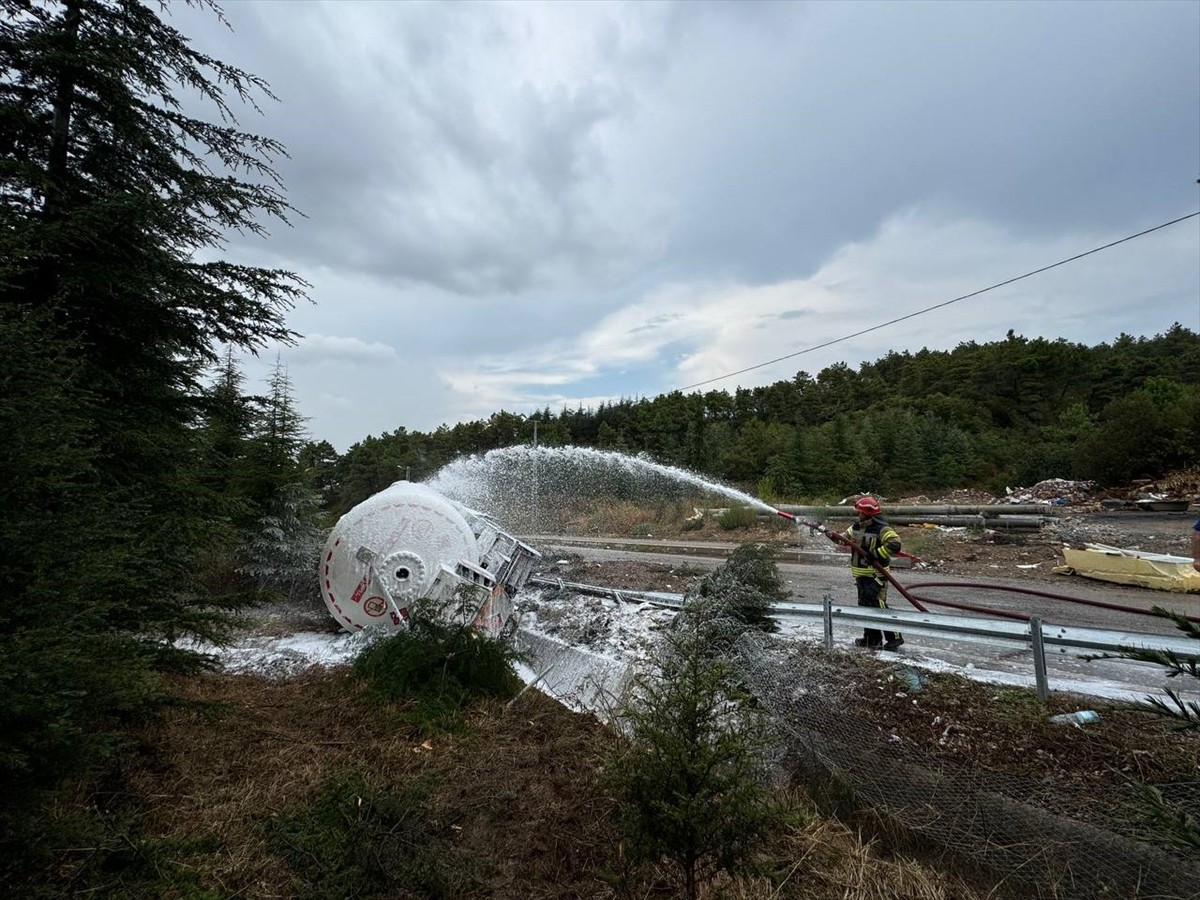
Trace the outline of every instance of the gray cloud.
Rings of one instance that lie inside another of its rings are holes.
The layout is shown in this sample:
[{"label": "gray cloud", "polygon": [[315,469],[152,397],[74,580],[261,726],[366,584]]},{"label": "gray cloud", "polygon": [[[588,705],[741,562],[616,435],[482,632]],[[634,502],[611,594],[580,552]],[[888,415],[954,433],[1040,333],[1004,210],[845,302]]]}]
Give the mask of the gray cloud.
[{"label": "gray cloud", "polygon": [[[710,24],[711,33],[693,32],[694,51],[678,53],[685,67],[658,97],[659,131],[645,133],[634,155],[670,181],[681,210],[670,250],[687,260],[682,265],[765,279],[806,273],[841,243],[868,235],[885,215],[926,202],[1047,234],[1063,228],[1123,226],[1194,205],[1197,133],[1196,38],[1200,14],[1177,4],[966,4],[826,4],[794,16],[783,6],[770,36],[740,27],[737,21]],[[687,102],[699,83],[705,88],[705,103]]]},{"label": "gray cloud", "polygon": [[317,364],[326,363],[348,363],[366,365],[373,365],[394,360],[397,355],[395,349],[388,345],[352,337],[338,337],[310,333],[300,339],[295,347],[290,350],[289,357],[297,362]]},{"label": "gray cloud", "polygon": [[[342,446],[366,434],[578,399],[652,393],[760,361],[891,317],[900,304],[930,304],[1195,209],[1200,141],[1200,5],[1171,2],[854,4],[848,3],[241,3],[228,6],[233,34],[185,7],[174,12],[181,27],[207,51],[267,78],[283,101],[243,125],[284,141],[292,157],[280,165],[292,202],[308,216],[263,244],[233,239],[238,256],[295,269],[314,284],[315,306],[298,308],[290,324],[311,338],[285,354],[314,424]],[[1106,254],[1101,280],[1084,264],[1014,287],[1000,306],[967,305],[719,386],[760,383],[841,359],[853,363],[930,341],[990,340],[1008,329],[1093,342],[1182,323],[1200,329],[1200,233],[1193,223]]]},{"label": "gray cloud", "polygon": [[610,281],[627,273],[652,243],[653,210],[635,211],[618,223],[604,211],[607,176],[599,132],[607,122],[626,115],[633,101],[626,85],[605,73],[623,45],[605,30],[585,43],[600,67],[595,73],[569,61],[564,78],[539,73],[537,54],[568,27],[557,14],[541,24],[519,6],[480,4],[292,4],[284,20],[276,3],[236,6],[238,32],[224,43],[250,42],[257,48],[257,70],[269,79],[285,104],[267,110],[264,125],[293,151],[280,165],[295,205],[311,219],[276,235],[276,252],[405,284],[425,284],[464,294],[507,293],[586,278]]}]

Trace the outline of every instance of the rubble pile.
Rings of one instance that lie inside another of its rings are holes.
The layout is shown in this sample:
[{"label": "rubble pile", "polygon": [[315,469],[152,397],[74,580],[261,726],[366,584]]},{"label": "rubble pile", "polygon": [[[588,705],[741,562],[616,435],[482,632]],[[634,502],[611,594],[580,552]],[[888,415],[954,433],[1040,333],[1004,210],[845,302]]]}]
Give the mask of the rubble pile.
[{"label": "rubble pile", "polygon": [[955,489],[935,496],[917,495],[893,501],[892,505],[956,505],[965,506],[1035,504],[1066,506],[1094,506],[1097,502],[1095,482],[1064,479],[1047,479],[1029,487],[1006,488],[1005,496],[999,497],[983,490],[966,488]]},{"label": "rubble pile", "polygon": [[1172,473],[1153,485],[1156,489],[1162,491],[1165,495],[1196,500],[1200,500],[1200,468]]},{"label": "rubble pile", "polygon": [[1200,468],[1172,473],[1157,480],[1141,479],[1119,488],[1102,489],[1093,481],[1056,478],[1046,479],[1028,487],[1006,488],[1004,496],[998,497],[979,489],[960,488],[933,495],[913,495],[893,500],[883,497],[878,498],[888,506],[953,505],[964,506],[1040,504],[1050,506],[1078,508],[1082,511],[1097,511],[1101,509],[1140,509],[1151,501],[1187,502],[1200,503]]},{"label": "rubble pile", "polygon": [[997,502],[996,498],[988,492],[976,489],[961,488],[947,492],[939,502],[951,505],[978,505],[991,504]]},{"label": "rubble pile", "polygon": [[946,505],[976,506],[993,504],[999,502],[992,494],[982,490],[966,488],[959,488],[934,496],[918,495],[902,498],[889,503],[895,506]]},{"label": "rubble pile", "polygon": [[1141,500],[1200,500],[1200,470],[1184,470],[1170,474],[1158,480],[1144,479],[1136,480],[1129,486],[1109,492],[1108,497],[1134,502]]},{"label": "rubble pile", "polygon": [[1006,488],[1006,497],[996,502],[1012,504],[1028,504],[1033,503],[1062,506],[1092,505],[1096,502],[1095,494],[1096,484],[1090,481],[1075,481],[1064,479],[1047,479],[1029,487],[1015,488]]}]

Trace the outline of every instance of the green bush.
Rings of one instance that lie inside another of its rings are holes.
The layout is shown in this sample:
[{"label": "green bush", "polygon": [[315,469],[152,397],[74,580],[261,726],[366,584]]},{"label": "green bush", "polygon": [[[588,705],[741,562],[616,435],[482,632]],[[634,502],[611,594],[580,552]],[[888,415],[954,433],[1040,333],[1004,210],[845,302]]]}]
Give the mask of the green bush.
[{"label": "green bush", "polygon": [[449,616],[447,608],[425,609],[414,607],[408,628],[369,648],[356,661],[353,669],[355,676],[367,682],[371,694],[381,701],[414,700],[410,718],[425,729],[452,729],[458,724],[462,710],[476,697],[512,697],[523,685],[512,666],[521,656],[511,644],[483,635],[466,623]]},{"label": "green bush", "polygon": [[754,527],[758,521],[758,516],[755,508],[744,506],[729,508],[719,515],[718,522],[721,527],[726,530],[733,530]]}]

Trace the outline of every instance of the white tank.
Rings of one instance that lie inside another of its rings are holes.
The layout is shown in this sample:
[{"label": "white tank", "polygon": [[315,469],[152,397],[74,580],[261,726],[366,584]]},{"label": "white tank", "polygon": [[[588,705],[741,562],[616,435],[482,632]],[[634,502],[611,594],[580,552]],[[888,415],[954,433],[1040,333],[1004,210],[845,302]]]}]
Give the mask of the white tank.
[{"label": "white tank", "polygon": [[485,515],[468,509],[421,484],[399,481],[354,507],[336,523],[324,547],[318,572],[325,606],[344,629],[352,631],[382,623],[394,628],[403,627],[413,601],[428,598],[449,601],[463,594],[461,588],[468,585],[471,602],[454,610],[491,634],[504,633],[512,615],[511,596],[522,586],[540,554],[507,533]]}]

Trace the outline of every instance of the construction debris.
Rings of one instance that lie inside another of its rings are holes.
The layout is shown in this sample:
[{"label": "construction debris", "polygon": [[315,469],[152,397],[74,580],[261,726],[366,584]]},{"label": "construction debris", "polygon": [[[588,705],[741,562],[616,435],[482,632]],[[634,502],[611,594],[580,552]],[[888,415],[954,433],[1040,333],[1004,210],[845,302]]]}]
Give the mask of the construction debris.
[{"label": "construction debris", "polygon": [[1166,554],[1151,553],[1114,547],[1101,544],[1085,544],[1083,549],[1064,546],[1062,551],[1066,565],[1054,567],[1055,574],[1077,575],[1098,580],[1173,592],[1200,593],[1200,574],[1193,567],[1191,558]]},{"label": "construction debris", "polygon": [[1095,483],[1090,481],[1075,481],[1064,479],[1048,479],[1026,488],[1006,488],[1006,496],[1002,502],[1013,504],[1038,503],[1060,506],[1088,504],[1094,502]]}]

